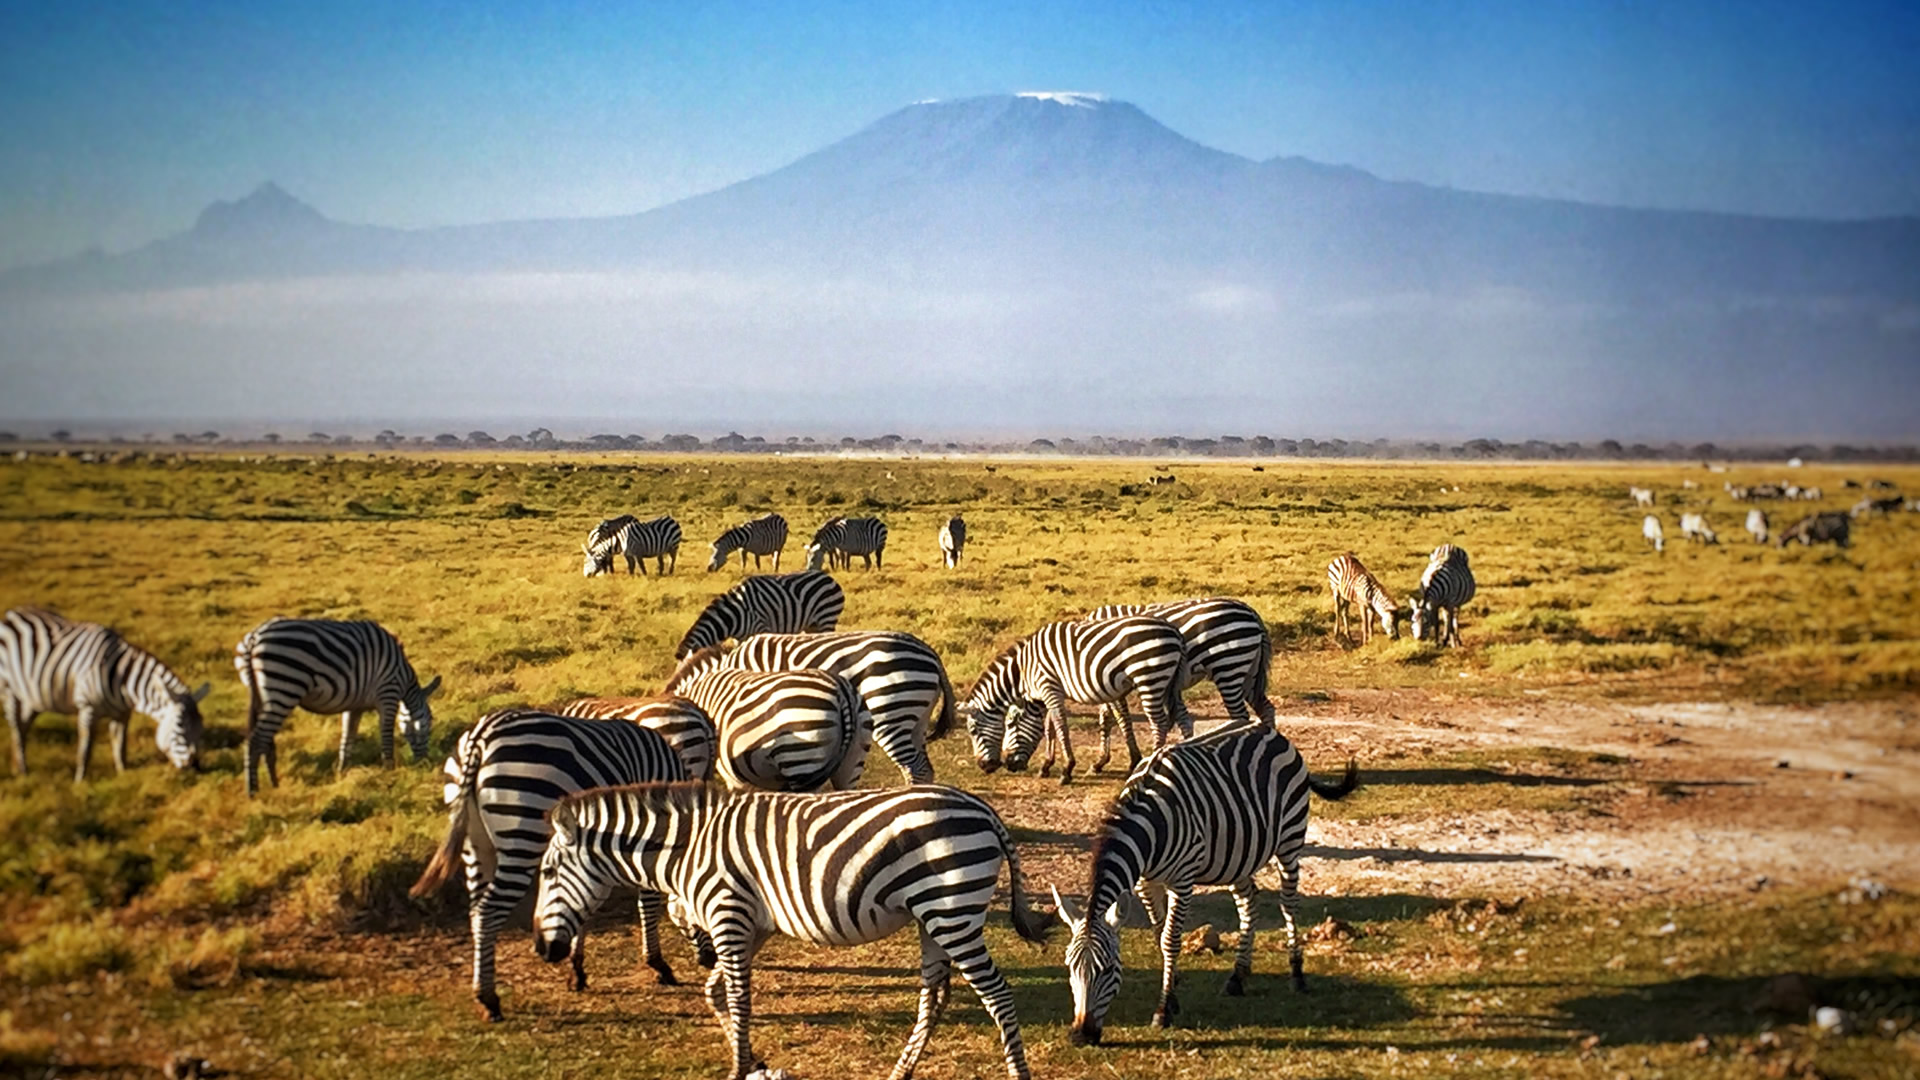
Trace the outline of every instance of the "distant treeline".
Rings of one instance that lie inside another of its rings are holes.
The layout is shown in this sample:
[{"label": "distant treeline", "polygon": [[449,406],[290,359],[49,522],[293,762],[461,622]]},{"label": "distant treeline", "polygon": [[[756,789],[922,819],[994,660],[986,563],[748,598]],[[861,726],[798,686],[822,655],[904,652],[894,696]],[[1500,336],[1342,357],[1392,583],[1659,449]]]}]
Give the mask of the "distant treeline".
[{"label": "distant treeline", "polygon": [[414,436],[387,429],[369,438],[313,432],[300,437],[271,433],[254,437],[228,438],[215,431],[136,439],[91,437],[59,429],[43,440],[28,440],[12,432],[0,431],[0,445],[27,441],[97,445],[268,446],[466,449],[557,451],[635,451],[770,454],[860,451],[899,454],[992,453],[1076,456],[1228,458],[1285,457],[1414,460],[1515,460],[1830,461],[1920,461],[1920,447],[1750,443],[1739,445],[1624,442],[1608,439],[1592,443],[1531,440],[1516,443],[1482,437],[1461,442],[1277,438],[1262,436],[1115,438],[1101,436],[1000,442],[923,440],[892,434],[869,438],[836,438],[744,436],[736,432],[705,440],[690,434],[666,434],[654,439],[636,434],[599,434],[564,440],[547,428],[497,438],[486,431]]}]

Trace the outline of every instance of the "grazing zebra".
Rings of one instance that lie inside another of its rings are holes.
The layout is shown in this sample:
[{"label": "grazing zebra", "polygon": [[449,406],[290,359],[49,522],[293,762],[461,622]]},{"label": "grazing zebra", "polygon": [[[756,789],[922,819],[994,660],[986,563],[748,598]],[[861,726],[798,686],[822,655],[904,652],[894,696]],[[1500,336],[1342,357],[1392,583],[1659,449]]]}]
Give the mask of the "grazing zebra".
[{"label": "grazing zebra", "polygon": [[662,516],[642,522],[627,514],[597,525],[583,548],[587,557],[583,572],[586,577],[612,573],[614,554],[624,556],[630,576],[637,567],[642,577],[646,574],[645,559],[654,558],[657,572],[665,574],[677,569],[677,554],[682,538],[681,527],[671,516]]},{"label": "grazing zebra", "polygon": [[807,567],[811,570],[821,570],[823,564],[850,569],[852,556],[858,555],[863,558],[863,568],[881,568],[888,528],[876,517],[852,518],[836,517],[822,526],[807,547]]},{"label": "grazing zebra", "polygon": [[1362,643],[1370,643],[1374,621],[1367,616],[1373,615],[1389,638],[1398,638],[1398,625],[1401,614],[1394,599],[1353,553],[1347,552],[1334,558],[1328,566],[1328,581],[1333,600],[1336,634],[1344,633],[1351,638],[1350,609],[1357,604],[1361,612]]},{"label": "grazing zebra", "polygon": [[1441,646],[1462,644],[1458,627],[1459,609],[1472,599],[1477,589],[1466,549],[1444,542],[1432,552],[1429,564],[1422,576],[1420,592],[1414,598],[1412,610],[1412,631],[1416,640],[1424,640],[1428,627],[1439,630]]},{"label": "grazing zebra", "polygon": [[[729,669],[766,672],[813,669],[835,673],[851,681],[872,716],[873,738],[911,784],[932,782],[935,773],[927,752],[927,739],[943,736],[953,723],[957,698],[938,655],[923,640],[904,632],[869,631],[816,634],[759,634],[747,638],[724,656],[723,666]],[[935,702],[945,702],[935,720]]]},{"label": "grazing zebra", "polygon": [[1687,513],[1682,515],[1680,522],[1684,539],[1709,544],[1718,544],[1717,535],[1707,524],[1703,514]]},{"label": "grazing zebra", "polygon": [[442,683],[438,675],[423,688],[394,635],[370,621],[300,620],[274,617],[249,632],[235,647],[235,667],[248,692],[246,775],[248,796],[258,793],[258,767],[264,758],[270,783],[278,787],[275,738],[290,712],[297,707],[318,713],[341,712],[342,722],[337,768],[344,771],[362,711],[378,710],[381,759],[390,767],[395,761],[394,739],[396,720],[417,761],[427,756],[432,717],[428,700]]},{"label": "grazing zebra", "polygon": [[752,575],[709,603],[696,619],[676,650],[675,660],[683,660],[696,651],[732,638],[741,640],[758,633],[796,633],[832,631],[846,603],[843,589],[830,575],[815,570],[783,575]]},{"label": "grazing zebra", "polygon": [[841,675],[819,670],[765,672],[728,669],[724,652],[711,646],[688,657],[668,680],[664,692],[688,698],[712,718],[717,730],[715,774],[729,788],[753,787],[771,791],[812,791],[830,782],[836,790],[847,790],[858,784],[873,737],[873,717],[851,682]]},{"label": "grazing zebra", "polygon": [[1758,508],[1749,510],[1746,520],[1745,527],[1756,543],[1763,544],[1767,543],[1769,532],[1769,522],[1766,513]]},{"label": "grazing zebra", "polygon": [[742,570],[746,570],[746,556],[751,553],[754,557],[756,571],[760,568],[762,556],[772,555],[774,572],[778,573],[781,553],[787,540],[788,528],[786,520],[777,513],[769,513],[725,531],[713,542],[708,572],[718,571],[727,561],[734,550],[741,551]]},{"label": "grazing zebra", "polygon": [[1211,678],[1231,719],[1238,722],[1249,718],[1249,707],[1270,723],[1274,712],[1267,696],[1272,649],[1269,632],[1262,618],[1245,602],[1229,597],[1210,597],[1137,605],[1105,605],[1084,617],[1093,620],[1140,614],[1162,617],[1174,625],[1184,639],[1188,679]]},{"label": "grazing zebra", "polygon": [[966,542],[966,524],[961,516],[955,515],[947,520],[940,530],[939,543],[945,565],[949,569],[957,567]]},{"label": "grazing zebra", "polygon": [[1059,915],[1072,931],[1065,958],[1076,1012],[1069,1037],[1074,1044],[1098,1044],[1109,1008],[1121,985],[1121,960],[1117,926],[1120,902],[1132,889],[1156,922],[1151,885],[1164,886],[1169,900],[1160,931],[1163,989],[1153,1025],[1165,1028],[1179,1009],[1174,990],[1185,910],[1196,885],[1231,885],[1241,929],[1235,965],[1223,989],[1231,996],[1243,995],[1254,952],[1255,874],[1277,859],[1281,870],[1281,907],[1286,927],[1293,986],[1304,991],[1303,957],[1296,922],[1299,857],[1308,827],[1308,792],[1340,800],[1358,786],[1353,760],[1338,783],[1311,778],[1296,748],[1272,726],[1259,724],[1227,727],[1155,753],[1130,776],[1093,839],[1090,880],[1084,914],[1054,889]]},{"label": "grazing zebra", "polygon": [[209,683],[191,691],[165,664],[103,625],[71,621],[47,609],[17,608],[0,617],[0,695],[12,736],[15,775],[26,776],[26,735],[38,712],[77,715],[77,749],[76,780],[86,780],[98,720],[108,720],[115,772],[125,772],[127,736],[132,712],[146,714],[156,721],[155,745],[176,768],[197,767],[203,731],[198,705],[210,690]]},{"label": "grazing zebra", "polygon": [[1639,507],[1650,507],[1654,505],[1654,494],[1650,489],[1635,487],[1629,487],[1629,493]]},{"label": "grazing zebra", "polygon": [[711,778],[717,741],[714,723],[697,704],[686,698],[669,695],[647,697],[607,698],[581,698],[555,706],[550,711],[560,716],[610,720],[622,720],[637,724],[660,735],[682,760],[689,779],[704,781]]},{"label": "grazing zebra", "polygon": [[1828,512],[1808,516],[1784,530],[1774,539],[1775,546],[1784,548],[1788,543],[1797,542],[1804,546],[1822,542],[1829,542],[1843,548],[1850,546],[1850,517],[1844,512]]},{"label": "grazing zebra", "polygon": [[[1070,782],[1077,763],[1068,733],[1066,702],[1113,705],[1134,763],[1141,759],[1125,697],[1137,690],[1147,717],[1155,729],[1155,747],[1163,746],[1175,723],[1190,737],[1193,723],[1179,694],[1186,681],[1185,644],[1177,627],[1162,617],[1139,615],[1092,622],[1076,620],[1047,624],[991,660],[962,705],[978,766],[991,774],[1003,761],[1010,770],[1023,771],[1044,734],[1047,748],[1040,775],[1049,777],[1054,761],[1056,737],[1066,761],[1061,783]],[[1111,758],[1111,722],[1102,728],[1102,753],[1092,768],[1099,773]]]},{"label": "grazing zebra", "polygon": [[561,801],[552,811],[553,838],[542,861],[535,913],[535,950],[551,964],[567,957],[588,916],[620,885],[666,892],[691,921],[710,932],[718,962],[706,985],[707,999],[732,1052],[732,1080],[761,1067],[750,1046],[752,956],[776,932],[812,943],[844,947],[879,941],[912,923],[921,940],[921,985],[917,1020],[891,1076],[896,1080],[911,1078],[949,996],[952,971],[957,968],[999,1028],[1007,1074],[1016,1080],[1030,1077],[1010,989],[988,953],[983,931],[1003,859],[1009,869],[1011,924],[1022,938],[1043,944],[1046,927],[1028,906],[1017,851],[1003,823],[987,803],[971,794],[938,785],[814,796],[727,793],[689,784],[653,784],[583,793]]},{"label": "grazing zebra", "polygon": [[[589,788],[687,779],[683,760],[658,733],[627,722],[560,716],[529,708],[507,708],[488,714],[462,735],[444,767],[448,827],[445,839],[410,892],[419,898],[437,891],[458,865],[464,865],[473,949],[473,991],[490,1022],[503,1019],[495,983],[496,938],[531,885],[551,831],[545,814],[561,798]],[[666,902],[658,892],[642,891],[638,905],[643,955],[662,985],[677,982],[660,949],[660,925]],[[583,935],[573,940],[573,990],[585,990]]]},{"label": "grazing zebra", "polygon": [[1656,553],[1663,553],[1664,547],[1664,532],[1659,518],[1654,515],[1646,515],[1643,520],[1643,538],[1652,545]]}]

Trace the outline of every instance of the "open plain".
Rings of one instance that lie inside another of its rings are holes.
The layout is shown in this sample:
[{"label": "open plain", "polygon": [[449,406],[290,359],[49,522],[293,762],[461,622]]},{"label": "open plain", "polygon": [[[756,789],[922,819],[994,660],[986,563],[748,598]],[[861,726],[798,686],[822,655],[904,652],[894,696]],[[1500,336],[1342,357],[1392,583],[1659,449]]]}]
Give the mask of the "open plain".
[{"label": "open plain", "polygon": [[[1284,729],[1322,775],[1357,757],[1363,787],[1342,803],[1315,802],[1304,876],[1310,995],[1288,989],[1277,907],[1266,893],[1249,996],[1218,995],[1232,952],[1185,957],[1179,1027],[1147,1027],[1158,983],[1151,933],[1137,920],[1123,935],[1128,973],[1103,1047],[1071,1047],[1060,948],[1021,943],[996,914],[989,943],[1012,981],[1035,1077],[1550,1076],[1907,1076],[1920,1070],[1920,513],[1858,519],[1849,548],[1757,545],[1722,485],[1781,481],[1785,467],[1535,464],[483,454],[278,454],[32,456],[0,463],[0,609],[33,604],[114,626],[194,683],[212,680],[204,773],[176,774],[154,751],[151,720],[137,719],[125,776],[97,749],[92,781],[74,783],[72,718],[41,717],[29,742],[29,775],[0,782],[0,1076],[144,1076],[184,1052],[234,1076],[721,1076],[725,1054],[680,940],[667,953],[686,986],[660,987],[636,961],[629,906],[612,905],[591,945],[586,993],[534,958],[524,927],[502,941],[503,1025],[483,1025],[470,1001],[462,887],[416,902],[405,894],[444,832],[439,765],[461,730],[494,707],[658,690],[689,621],[742,571],[705,572],[707,542],[727,526],[773,509],[793,523],[782,569],[799,569],[812,528],[838,513],[879,515],[892,529],[884,569],[841,571],[848,604],[840,627],[910,630],[939,651],[961,694],[996,650],[1045,622],[1105,604],[1224,593],[1250,601],[1274,634],[1273,695]],[[271,614],[376,619],[399,636],[423,679],[441,674],[430,760],[381,770],[367,721],[346,774],[333,768],[338,719],[298,713],[280,738],[281,786],[249,802],[241,775],[245,698],[231,665],[239,636]],[[755,1043],[768,1062],[809,1080],[885,1074],[912,1024],[918,949],[907,935],[835,952],[775,940],[756,967]],[[984,794],[1014,828],[1032,890],[1084,891],[1087,836],[1123,772],[1087,773],[1093,718],[1076,714],[1083,769],[1072,783],[975,769],[961,733],[933,745],[939,780]],[[1461,617],[1464,647],[1334,637],[1325,566],[1351,549],[1402,602],[1440,541],[1468,548],[1480,587]],[[687,533],[675,575],[583,579],[579,543],[597,520],[672,513]],[[1001,1075],[993,1025],[961,989],[917,1074],[935,1078]],[[1874,479],[1920,494],[1920,468],[1858,464],[1790,470],[1823,501],[1763,504],[1777,529],[1814,510],[1848,508]],[[943,568],[935,534],[952,513],[965,514],[970,540],[957,570]],[[1653,489],[1667,550],[1646,546],[1630,485]],[[1230,898],[1208,892],[1190,922],[1232,930]],[[1705,512],[1720,543],[1683,542],[1681,512]],[[1820,1005],[1842,1010],[1845,1027],[1823,1033],[1810,1017]],[[1224,715],[1204,683],[1191,698],[1204,722]],[[865,783],[899,782],[877,759]]]}]

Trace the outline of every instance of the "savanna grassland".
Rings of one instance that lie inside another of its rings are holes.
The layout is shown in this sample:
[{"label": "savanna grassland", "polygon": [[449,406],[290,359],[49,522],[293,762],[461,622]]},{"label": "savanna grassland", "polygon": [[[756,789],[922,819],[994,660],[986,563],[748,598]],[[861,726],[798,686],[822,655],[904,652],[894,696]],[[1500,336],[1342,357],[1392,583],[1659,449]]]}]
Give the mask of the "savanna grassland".
[{"label": "savanna grassland", "polygon": [[[695,986],[655,987],[616,914],[593,941],[590,992],[576,996],[512,934],[501,945],[506,1024],[480,1025],[468,995],[460,887],[420,902],[404,896],[443,832],[438,763],[465,725],[499,705],[657,690],[696,611],[742,572],[705,573],[707,541],[730,523],[778,509],[794,528],[782,569],[797,569],[811,529],[834,514],[878,514],[892,529],[884,570],[845,572],[845,628],[908,629],[939,650],[962,691],[996,650],[1041,623],[1109,602],[1232,593],[1259,608],[1274,632],[1273,691],[1288,730],[1320,772],[1357,755],[1364,787],[1345,803],[1317,803],[1306,876],[1310,996],[1289,991],[1275,905],[1263,902],[1255,982],[1244,1000],[1215,994],[1231,955],[1185,958],[1182,1028],[1151,1031],[1155,954],[1146,928],[1126,931],[1128,976],[1102,1048],[1070,1048],[1060,949],[1026,946],[996,917],[990,943],[1014,983],[1035,1076],[1609,1075],[1910,1075],[1920,1067],[1920,923],[1915,693],[1920,677],[1920,514],[1857,522],[1853,547],[1776,549],[1751,543],[1719,482],[1774,482],[1784,470],[1663,465],[1336,464],[519,455],[225,455],[91,464],[44,457],[0,464],[0,608],[34,603],[115,626],[194,683],[212,680],[205,773],[177,776],[153,750],[151,721],[136,720],[127,775],[96,747],[93,781],[72,783],[73,721],[44,716],[31,733],[28,777],[0,780],[0,1075],[147,1075],[171,1051],[195,1052],[238,1076],[721,1076],[722,1043]],[[376,619],[400,636],[423,679],[442,674],[431,761],[381,770],[368,722],[344,777],[332,769],[338,719],[298,713],[280,739],[282,786],[249,803],[240,774],[244,694],[231,668],[233,642],[270,614]],[[837,952],[775,942],[756,969],[756,1049],[807,1079],[885,1073],[912,1023],[917,946],[905,936]],[[1480,583],[1456,651],[1403,639],[1362,645],[1333,638],[1324,566],[1352,549],[1403,602],[1434,544],[1468,547]],[[957,736],[934,745],[940,780],[986,793],[1017,832],[1032,888],[1080,892],[1085,835],[1119,776],[980,775]],[[578,543],[595,520],[618,513],[676,516],[688,535],[674,576],[582,579]],[[958,992],[919,1075],[999,1076],[997,1040],[970,993]],[[1772,504],[1776,525],[1859,498],[1843,481],[1879,477],[1920,493],[1920,468],[1795,469],[1794,482],[1826,489],[1824,504]],[[1654,487],[1670,540],[1664,557],[1642,543],[1628,485]],[[971,539],[959,570],[942,569],[934,535],[953,512],[965,514]],[[1844,1007],[1858,1032],[1820,1036],[1807,1025],[1809,1004]],[[1682,542],[1678,514],[1703,508],[1722,539],[1715,547]],[[1208,894],[1193,921],[1232,929],[1230,902]],[[668,957],[691,984],[692,955],[675,940]],[[877,755],[867,783],[899,782]],[[1864,872],[1892,891],[1848,886]]]}]

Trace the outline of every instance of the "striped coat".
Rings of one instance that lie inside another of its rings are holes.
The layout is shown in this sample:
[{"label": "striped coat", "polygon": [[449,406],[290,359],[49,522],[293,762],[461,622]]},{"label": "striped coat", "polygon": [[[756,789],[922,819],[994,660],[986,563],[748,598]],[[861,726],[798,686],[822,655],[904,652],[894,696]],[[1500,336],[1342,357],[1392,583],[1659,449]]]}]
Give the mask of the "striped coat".
[{"label": "striped coat", "polygon": [[957,567],[966,542],[966,525],[961,516],[955,514],[942,527],[939,534],[939,542],[945,565],[948,569]]},{"label": "striped coat", "polygon": [[1106,605],[1085,616],[1089,620],[1144,614],[1166,619],[1178,629],[1185,644],[1188,679],[1208,678],[1215,683],[1230,718],[1237,721],[1249,719],[1250,711],[1271,722],[1274,711],[1267,694],[1272,651],[1270,634],[1262,618],[1245,602],[1229,597],[1210,597],[1145,604]]},{"label": "striped coat", "polygon": [[605,698],[597,697],[581,698],[555,706],[550,711],[560,716],[610,720],[622,720],[639,725],[661,736],[683,761],[689,779],[705,781],[712,776],[717,739],[714,723],[697,704],[686,698],[669,695],[648,697]]},{"label": "striped coat", "polygon": [[257,793],[259,764],[264,760],[271,785],[278,786],[274,740],[287,717],[296,707],[319,713],[341,713],[342,723],[337,768],[344,772],[361,713],[377,710],[382,761],[391,766],[395,761],[394,740],[396,723],[408,741],[416,761],[427,757],[432,718],[428,699],[440,688],[440,677],[422,687],[398,640],[371,621],[300,620],[275,617],[253,629],[235,647],[235,667],[248,694],[246,770],[248,795]]},{"label": "striped coat", "polygon": [[[444,841],[410,893],[419,898],[438,890],[457,865],[464,866],[473,949],[473,991],[490,1021],[503,1017],[495,982],[495,941],[516,906],[529,890],[551,831],[545,816],[561,798],[589,788],[687,779],[682,760],[659,734],[631,723],[559,716],[528,708],[509,708],[490,713],[463,734],[444,767],[448,828]],[[643,955],[663,985],[677,981],[661,952],[659,930],[666,903],[658,892],[648,891],[638,898]],[[586,984],[582,935],[573,941],[573,988],[582,991]]]},{"label": "striped coat", "polygon": [[670,515],[639,522],[629,514],[598,525],[584,546],[586,562],[582,572],[589,577],[612,572],[614,554],[624,556],[630,576],[638,566],[641,575],[645,575],[645,559],[655,558],[656,571],[662,574],[671,573],[677,566],[677,554],[682,538],[681,527]]},{"label": "striped coat", "polygon": [[1357,607],[1361,613],[1362,641],[1369,644],[1375,621],[1390,638],[1397,638],[1400,612],[1392,596],[1352,553],[1348,552],[1333,558],[1328,567],[1328,582],[1333,601],[1336,634],[1351,636],[1350,610]]},{"label": "striped coat", "polygon": [[829,574],[812,571],[783,575],[750,576],[709,604],[696,619],[675,651],[676,660],[682,660],[700,649],[716,645],[730,638],[742,640],[759,633],[796,633],[832,631],[836,626],[845,604],[844,590]]},{"label": "striped coat", "polygon": [[762,556],[772,555],[773,561],[772,571],[778,573],[781,553],[787,540],[788,528],[786,520],[777,513],[770,513],[734,527],[721,534],[713,543],[708,572],[718,571],[736,550],[740,552],[742,570],[746,570],[746,558],[749,553],[754,556],[756,570],[760,568]]},{"label": "striped coat", "polygon": [[125,641],[116,631],[98,624],[72,621],[46,609],[17,608],[0,617],[0,696],[11,733],[15,774],[25,776],[27,767],[25,751],[28,730],[39,712],[70,714],[77,716],[76,780],[86,780],[98,723],[104,719],[109,723],[112,756],[117,773],[125,771],[127,737],[132,713],[139,712],[156,720],[156,746],[176,768],[197,767],[204,726],[197,706],[211,688],[206,684],[193,691],[159,659]]},{"label": "striped coat", "polygon": [[1005,1071],[1014,1080],[1030,1077],[1011,991],[989,953],[983,932],[1002,862],[1009,868],[1011,922],[1022,938],[1043,943],[1044,927],[1027,905],[1016,848],[989,804],[965,792],[935,785],[814,796],[724,793],[695,785],[648,785],[583,793],[554,807],[554,837],[543,859],[535,915],[535,950],[551,963],[568,956],[591,911],[618,885],[660,890],[711,936],[717,962],[706,993],[730,1047],[732,1080],[742,1080],[759,1065],[751,1046],[751,962],[760,944],[775,932],[820,945],[845,947],[879,941],[912,924],[923,942],[918,1017],[891,1077],[911,1078],[949,994],[954,969],[974,989],[1000,1032]]},{"label": "striped coat", "polygon": [[[1093,622],[1074,620],[1049,624],[1004,651],[990,663],[962,704],[978,765],[989,774],[1004,762],[1010,770],[1023,770],[1044,735],[1047,745],[1040,775],[1050,776],[1057,740],[1066,761],[1061,783],[1070,782],[1076,763],[1066,723],[1068,701],[1115,706],[1133,760],[1140,756],[1125,702],[1128,692],[1138,692],[1160,747],[1176,723],[1190,736],[1193,724],[1178,690],[1185,684],[1185,644],[1177,628],[1164,619],[1151,616],[1130,616]],[[1111,758],[1111,726],[1102,730],[1102,754],[1093,767],[1098,773]]]},{"label": "striped coat", "polygon": [[1438,631],[1440,644],[1461,644],[1458,626],[1459,609],[1475,596],[1476,584],[1465,549],[1444,542],[1431,553],[1429,564],[1422,576],[1420,592],[1414,598],[1412,627],[1415,640],[1424,640],[1429,632]]},{"label": "striped coat", "polygon": [[881,567],[888,529],[877,517],[849,518],[839,517],[829,521],[818,530],[807,548],[807,568],[818,571],[824,566],[850,569],[852,556],[862,556],[865,569]]},{"label": "striped coat", "polygon": [[[1341,799],[1358,785],[1352,760],[1338,783],[1312,779],[1296,749],[1273,726],[1232,725],[1157,752],[1131,774],[1094,836],[1085,911],[1054,891],[1060,915],[1073,932],[1065,956],[1076,1014],[1068,1035],[1074,1043],[1098,1043],[1121,978],[1117,917],[1120,903],[1132,890],[1159,925],[1163,988],[1153,1024],[1167,1027],[1178,1009],[1174,983],[1186,911],[1196,885],[1229,885],[1232,889],[1241,924],[1236,962],[1224,988],[1229,995],[1242,995],[1254,954],[1255,874],[1277,860],[1281,878],[1281,901],[1295,989],[1304,990],[1303,959],[1296,924],[1299,857],[1306,836],[1309,792],[1331,799]],[[1155,915],[1152,885],[1165,888],[1168,902],[1163,922]]]},{"label": "striped coat", "polygon": [[691,655],[667,682],[664,692],[694,701],[714,722],[717,735],[715,774],[732,790],[750,787],[771,791],[812,791],[829,783],[840,791],[858,784],[873,737],[873,718],[851,683],[842,676],[819,670],[762,672],[726,669],[725,656],[711,647]]},{"label": "striped coat", "polygon": [[[938,655],[918,637],[902,632],[869,631],[810,634],[760,634],[749,637],[724,655],[723,665],[729,669],[766,672],[807,669],[825,670],[849,679],[873,717],[873,738],[911,784],[931,782],[935,775],[927,750],[927,739],[941,737],[953,724],[956,696]],[[945,703],[936,718],[935,703]]]}]

